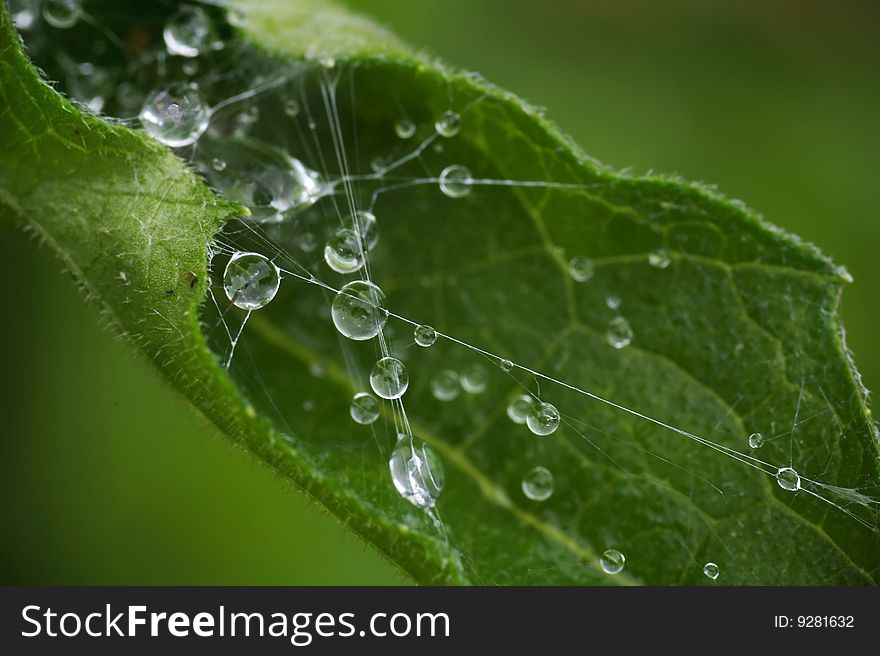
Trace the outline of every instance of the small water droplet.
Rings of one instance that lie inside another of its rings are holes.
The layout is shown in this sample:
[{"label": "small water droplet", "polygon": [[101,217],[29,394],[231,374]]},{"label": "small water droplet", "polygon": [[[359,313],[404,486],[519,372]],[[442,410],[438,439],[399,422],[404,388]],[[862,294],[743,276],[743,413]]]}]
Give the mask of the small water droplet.
[{"label": "small water droplet", "polygon": [[600,565],[605,573],[613,575],[617,574],[623,570],[625,565],[625,555],[616,549],[609,549],[604,552],[600,558]]},{"label": "small water droplet", "polygon": [[668,250],[664,249],[659,249],[649,254],[648,259],[649,264],[653,267],[661,269],[665,269],[670,265],[672,260]]},{"label": "small water droplet", "polygon": [[628,321],[623,317],[618,316],[610,321],[607,330],[606,335],[608,343],[616,349],[621,349],[629,345],[632,341],[634,334],[633,330]]},{"label": "small water droplet", "polygon": [[436,342],[437,334],[433,327],[426,325],[419,325],[414,330],[414,340],[419,346],[426,347],[430,347]]},{"label": "small water droplet", "polygon": [[401,361],[393,357],[387,356],[377,361],[370,373],[370,384],[374,392],[382,398],[390,400],[400,398],[407,390],[409,383],[409,377],[406,367]]},{"label": "small water droplet", "polygon": [[448,369],[439,370],[432,378],[431,383],[431,390],[434,397],[439,400],[446,402],[451,401],[458,397],[461,390],[459,376],[455,371]]},{"label": "small water droplet", "polygon": [[501,359],[499,362],[499,366],[503,372],[508,373],[512,371],[514,367],[514,363],[508,359]]},{"label": "small water droplet", "polygon": [[210,113],[195,85],[177,86],[155,91],[146,98],[139,117],[144,128],[149,135],[167,146],[178,148],[189,145],[198,140],[208,127]]},{"label": "small water droplet", "polygon": [[197,56],[212,46],[215,40],[215,35],[213,23],[205,10],[200,7],[191,5],[183,5],[169,17],[163,30],[163,36],[168,54],[192,58]]},{"label": "small water droplet", "polygon": [[212,166],[215,170],[219,172],[224,170],[227,166],[225,161],[216,157],[212,159]]},{"label": "small water droplet", "polygon": [[534,398],[526,393],[513,398],[508,404],[507,409],[507,415],[514,423],[522,425],[526,423],[529,411],[536,402]]},{"label": "small water droplet", "polygon": [[223,277],[224,290],[228,299],[237,307],[247,310],[255,310],[265,306],[275,297],[280,285],[280,272],[277,266],[264,256],[258,253],[248,252],[238,252],[232,256],[225,269]]},{"label": "small water droplet", "polygon": [[354,230],[350,228],[342,228],[332,235],[326,243],[324,251],[324,259],[330,268],[339,273],[346,274],[359,270],[365,263],[364,252]]},{"label": "small water droplet", "polygon": [[530,408],[527,414],[526,422],[528,427],[534,435],[545,436],[551,434],[557,430],[560,422],[560,414],[556,407],[549,403],[543,402],[536,402]]},{"label": "small water droplet", "polygon": [[331,56],[325,56],[320,59],[321,65],[327,70],[331,70],[335,68],[336,64],[335,59]]},{"label": "small water droplet", "polygon": [[609,309],[616,310],[620,308],[622,304],[622,299],[618,296],[614,295],[610,295],[606,297],[606,304]]},{"label": "small water droplet", "polygon": [[460,129],[460,117],[458,113],[450,110],[445,112],[435,123],[435,129],[441,136],[449,138],[457,135]]},{"label": "small water droplet", "polygon": [[362,250],[371,251],[378,244],[379,238],[379,232],[378,223],[375,215],[370,212],[364,211],[358,211],[354,214],[349,216],[346,221],[346,225],[351,227],[360,238],[362,245]]},{"label": "small water droplet", "polygon": [[458,165],[450,165],[441,172],[439,179],[439,185],[442,192],[447,196],[453,198],[460,198],[465,196],[470,192],[473,179],[471,173],[466,167]]},{"label": "small water droplet", "polygon": [[412,120],[407,117],[402,117],[397,120],[394,126],[394,129],[397,136],[402,139],[408,139],[415,135],[416,129],[416,125]]},{"label": "small water droplet", "polygon": [[184,74],[190,77],[194,76],[198,73],[199,69],[199,65],[197,61],[193,60],[188,60],[181,67]]},{"label": "small water droplet", "polygon": [[444,487],[445,477],[442,459],[431,447],[419,440],[404,440],[393,451],[389,463],[392,481],[399,494],[412,504],[426,510],[435,506],[437,498]]},{"label": "small water droplet", "polygon": [[474,364],[463,371],[460,378],[461,385],[465,392],[472,394],[480,394],[486,390],[488,383],[488,375],[485,367],[479,364]]},{"label": "small water droplet", "polygon": [[300,234],[296,242],[299,248],[305,252],[313,252],[317,246],[317,239],[314,233],[309,231],[307,231]]},{"label": "small water droplet", "polygon": [[570,276],[577,282],[585,282],[591,279],[594,274],[594,265],[591,259],[585,256],[575,256],[570,259],[568,264]]},{"label": "small water droplet", "polygon": [[760,448],[764,442],[764,437],[760,432],[755,432],[750,435],[748,439],[749,446],[754,449]]},{"label": "small water droplet", "polygon": [[46,0],[43,5],[42,11],[42,15],[45,21],[53,27],[61,29],[67,29],[73,27],[81,17],[82,11],[80,4],[77,0]]},{"label": "small water droplet", "polygon": [[290,117],[296,117],[300,112],[300,105],[298,101],[294,98],[290,98],[285,102],[284,109],[285,114]]},{"label": "small water droplet", "polygon": [[331,305],[331,318],[338,331],[347,338],[358,341],[364,341],[376,336],[384,326],[387,320],[388,314],[384,307],[386,300],[384,293],[378,286],[368,281],[357,280],[348,283],[342,287],[335,297]]},{"label": "small water droplet", "polygon": [[801,487],[801,479],[798,473],[791,467],[785,467],[783,468],[779,468],[776,474],[776,479],[779,486],[788,491],[798,491]]},{"label": "small water droplet", "polygon": [[356,422],[363,425],[367,425],[373,423],[379,417],[380,411],[380,407],[378,399],[369,393],[361,392],[354,395],[350,407],[350,416]]},{"label": "small water droplet", "polygon": [[546,468],[542,466],[537,466],[528,472],[521,482],[522,491],[527,498],[536,501],[544,501],[552,496],[554,489],[554,481],[552,473]]},{"label": "small water droplet", "polygon": [[716,563],[712,562],[707,562],[704,566],[703,571],[704,575],[713,581],[717,579],[720,573],[720,568]]}]

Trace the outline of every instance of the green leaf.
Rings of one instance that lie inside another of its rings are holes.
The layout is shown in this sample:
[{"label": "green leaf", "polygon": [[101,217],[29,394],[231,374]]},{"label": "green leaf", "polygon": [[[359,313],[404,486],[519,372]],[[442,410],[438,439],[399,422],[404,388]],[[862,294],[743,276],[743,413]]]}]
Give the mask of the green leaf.
[{"label": "green leaf", "polygon": [[[755,213],[699,184],[662,177],[629,177],[592,162],[533,108],[475,76],[458,73],[414,53],[381,29],[326,2],[238,2],[234,51],[209,59],[220,75],[235,67],[212,92],[233,95],[282,74],[290,77],[316,126],[304,139],[278,109],[286,84],[252,99],[260,108],[259,136],[339,175],[343,152],[353,173],[368,172],[371,158],[408,155],[448,108],[462,115],[459,135],[440,140],[381,180],[359,179],[350,198],[363,208],[376,190],[404,183],[375,197],[381,238],[369,264],[394,313],[678,429],[672,430],[520,368],[505,374],[498,362],[445,338],[427,350],[411,345],[411,325],[392,316],[385,333],[410,370],[411,385],[403,400],[413,433],[434,446],[445,461],[447,482],[437,506],[443,529],[395,493],[386,464],[396,437],[389,403],[372,428],[353,424],[347,411],[352,394],[365,390],[377,345],[340,340],[327,314],[332,295],[316,285],[286,277],[277,298],[250,318],[228,373],[219,365],[230,341],[206,295],[209,285],[221,300],[218,262],[209,273],[209,246],[251,246],[295,269],[292,257],[335,288],[345,281],[300,247],[304,229],[323,239],[347,206],[340,192],[291,221],[252,232],[231,220],[247,210],[218,196],[176,156],[135,129],[85,113],[44,83],[23,52],[5,10],[0,17],[0,212],[40,234],[127,337],[186,399],[237,442],[259,455],[421,583],[576,584],[710,584],[702,566],[715,561],[726,584],[875,584],[880,576],[880,533],[877,528],[878,442],[864,391],[844,346],[837,305],[847,274],[812,247],[764,222]],[[540,438],[508,419],[505,406],[525,386],[559,408],[565,419],[555,434]],[[112,29],[131,24],[155,39],[167,14],[164,4],[140,3],[130,14],[113,2],[89,7]],[[431,378],[442,368],[465,372],[477,364],[488,372],[487,390],[442,403],[431,394]],[[430,180],[449,164],[466,165],[478,181],[465,198],[447,198]],[[554,473],[554,494],[541,503],[524,497],[520,481],[537,464]],[[624,316],[633,329],[632,343],[618,350],[605,335],[617,316]],[[574,256],[589,256],[596,271],[585,283],[572,279],[567,261]],[[789,465],[800,474],[803,489],[794,493],[778,486],[772,473]],[[611,547],[627,556],[622,573],[605,574],[598,557]],[[392,127],[403,111],[422,128],[413,140],[399,140]],[[213,135],[199,148],[236,149],[234,138]],[[760,449],[750,449],[746,437],[756,431],[768,438]],[[223,308],[223,318],[235,331],[243,314]],[[669,266],[651,266],[650,255],[668,252]]]}]

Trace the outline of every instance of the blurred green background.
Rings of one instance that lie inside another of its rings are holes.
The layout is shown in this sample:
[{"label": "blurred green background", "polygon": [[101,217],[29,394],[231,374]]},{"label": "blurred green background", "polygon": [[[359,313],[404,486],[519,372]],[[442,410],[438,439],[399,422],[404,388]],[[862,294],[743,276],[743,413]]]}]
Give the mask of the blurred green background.
[{"label": "blurred green background", "polygon": [[[724,193],[743,200],[780,226],[811,240],[849,269],[856,280],[844,293],[844,315],[851,347],[869,389],[880,383],[880,347],[876,343],[880,232],[880,39],[880,5],[873,2],[830,1],[588,0],[349,0],[348,4],[383,21],[405,39],[459,67],[470,69],[538,104],[591,155],[618,168],[675,173],[717,184]],[[395,569],[246,453],[237,449],[180,402],[132,352],[103,328],[96,308],[85,304],[56,259],[25,236],[0,225],[0,279],[6,280],[0,338],[4,368],[5,433],[0,444],[0,584],[397,584],[407,582]]]}]

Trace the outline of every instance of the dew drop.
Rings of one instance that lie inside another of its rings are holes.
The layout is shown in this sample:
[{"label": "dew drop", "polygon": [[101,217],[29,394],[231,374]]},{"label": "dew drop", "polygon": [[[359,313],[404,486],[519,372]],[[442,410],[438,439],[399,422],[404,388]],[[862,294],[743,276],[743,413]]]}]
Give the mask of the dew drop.
[{"label": "dew drop", "polygon": [[362,245],[362,250],[369,251],[375,248],[379,240],[379,234],[378,223],[374,214],[366,211],[359,211],[348,217],[347,223],[356,233],[360,238]]},{"label": "dew drop", "polygon": [[712,562],[707,562],[704,566],[703,571],[704,575],[713,581],[717,579],[720,573],[720,568],[716,563]]},{"label": "dew drop", "polygon": [[560,424],[560,414],[556,407],[549,403],[543,402],[535,402],[529,409],[526,418],[527,425],[531,432],[540,436],[545,436],[554,433]]},{"label": "dew drop", "polygon": [[617,550],[613,549],[609,549],[604,552],[600,558],[600,565],[605,573],[613,575],[620,573],[624,569],[625,563],[625,558],[624,554]]},{"label": "dew drop", "polygon": [[606,304],[609,309],[617,310],[621,307],[622,301],[620,297],[615,295],[610,295],[606,297]]},{"label": "dew drop", "polygon": [[472,394],[480,394],[486,390],[488,383],[488,375],[486,369],[482,365],[474,364],[463,371],[460,378],[461,386],[465,392]]},{"label": "dew drop", "polygon": [[369,393],[361,392],[354,395],[350,407],[350,415],[353,420],[359,424],[366,425],[373,423],[379,416],[379,410],[380,408],[378,399]]},{"label": "dew drop", "polygon": [[648,259],[650,266],[660,269],[666,269],[672,262],[669,252],[665,249],[659,249],[649,254]]},{"label": "dew drop", "polygon": [[552,473],[546,468],[542,466],[537,466],[528,472],[523,479],[521,483],[522,490],[525,496],[530,499],[536,501],[543,501],[549,498],[553,494],[554,482]]},{"label": "dew drop", "polygon": [[386,299],[384,294],[378,286],[368,281],[357,280],[348,283],[342,287],[335,297],[331,305],[331,318],[338,331],[347,338],[358,341],[363,341],[375,337],[386,323],[388,314],[384,307]]},{"label": "dew drop", "polygon": [[219,172],[225,170],[227,165],[225,161],[219,158],[212,158],[212,166],[214,170]]},{"label": "dew drop", "polygon": [[365,263],[364,252],[359,243],[355,231],[350,228],[342,228],[329,238],[326,243],[324,251],[324,258],[329,267],[338,273],[347,274],[359,270]]},{"label": "dew drop", "polygon": [[508,373],[512,371],[514,364],[511,360],[507,359],[501,359],[499,363],[500,368],[503,372]]},{"label": "dew drop", "polygon": [[214,44],[215,36],[213,23],[207,13],[200,7],[185,4],[169,17],[163,30],[163,36],[168,54],[186,57],[196,57]]},{"label": "dew drop", "polygon": [[450,110],[445,112],[435,123],[435,129],[441,136],[449,138],[457,135],[460,129],[460,117],[458,113]]},{"label": "dew drop", "polygon": [[435,398],[441,401],[447,402],[453,400],[459,396],[461,389],[459,376],[455,371],[448,369],[444,369],[437,372],[433,377],[430,384],[432,393]]},{"label": "dew drop", "polygon": [[299,115],[301,109],[299,103],[296,99],[292,98],[286,101],[284,107],[284,111],[287,116],[291,117],[295,117]]},{"label": "dew drop", "polygon": [[473,179],[471,173],[466,167],[459,165],[450,165],[441,172],[439,179],[439,185],[442,192],[447,196],[453,198],[460,198],[465,196],[470,192]]},{"label": "dew drop", "polygon": [[370,373],[370,383],[374,392],[382,398],[390,400],[400,398],[407,390],[409,383],[409,377],[405,365],[399,360],[393,357],[387,356],[377,361]]},{"label": "dew drop", "polygon": [[199,69],[199,65],[197,61],[193,60],[189,60],[184,63],[181,68],[182,68],[184,74],[190,77],[194,76],[198,73]]},{"label": "dew drop", "polygon": [[81,17],[82,11],[80,4],[77,0],[46,0],[42,9],[42,15],[45,21],[53,27],[61,29],[67,29],[73,27]]},{"label": "dew drop", "polygon": [[306,231],[299,235],[297,242],[298,247],[305,252],[313,252],[317,246],[317,239],[313,232]]},{"label": "dew drop", "polygon": [[779,468],[776,474],[776,479],[779,486],[788,491],[798,491],[801,487],[801,479],[798,473],[791,467],[785,467],[783,468]]},{"label": "dew drop", "polygon": [[164,144],[175,148],[189,145],[198,140],[208,127],[210,111],[205,105],[195,85],[188,85],[154,91],[146,99],[139,116],[144,128],[149,135]]},{"label": "dew drop", "polygon": [[399,494],[413,505],[425,509],[433,508],[445,482],[445,475],[442,459],[431,447],[419,440],[404,440],[393,450],[389,463],[392,481]]},{"label": "dew drop", "polygon": [[223,280],[224,290],[228,299],[237,307],[247,310],[255,310],[264,307],[275,297],[280,285],[280,272],[277,266],[264,256],[258,253],[248,252],[238,252],[231,257],[224,271]]},{"label": "dew drop", "polygon": [[594,265],[591,259],[585,256],[575,256],[570,259],[568,265],[570,276],[577,282],[585,282],[591,279],[594,274]]},{"label": "dew drop", "polygon": [[609,344],[617,349],[621,349],[629,345],[632,341],[634,335],[632,327],[627,320],[623,317],[618,316],[611,320],[607,328],[606,337]]},{"label": "dew drop", "polygon": [[397,136],[402,139],[409,139],[414,136],[416,129],[416,125],[412,120],[407,117],[402,117],[397,120],[394,126],[394,129]]},{"label": "dew drop", "polygon": [[751,434],[748,439],[749,446],[754,449],[760,448],[764,442],[764,437],[761,433],[757,432]]},{"label": "dew drop", "polygon": [[417,344],[422,347],[430,347],[436,342],[437,334],[433,327],[426,325],[419,325],[414,330],[414,339]]},{"label": "dew drop", "polygon": [[526,423],[529,411],[536,402],[534,398],[526,394],[522,394],[512,399],[507,406],[507,415],[514,423],[522,425]]}]

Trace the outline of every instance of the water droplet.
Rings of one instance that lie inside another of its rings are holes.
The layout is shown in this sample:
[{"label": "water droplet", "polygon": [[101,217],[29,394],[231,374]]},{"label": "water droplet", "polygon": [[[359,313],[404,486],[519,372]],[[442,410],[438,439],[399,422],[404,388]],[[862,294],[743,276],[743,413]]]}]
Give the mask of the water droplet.
[{"label": "water droplet", "polygon": [[299,114],[301,109],[299,103],[296,99],[292,98],[286,101],[284,107],[284,111],[286,115],[291,117],[295,117]]},{"label": "water droplet", "polygon": [[527,414],[526,421],[528,427],[532,433],[541,436],[545,436],[554,433],[560,424],[560,414],[556,407],[549,403],[543,402],[535,402],[530,408]]},{"label": "water droplet", "polygon": [[190,77],[194,76],[198,73],[199,69],[199,63],[194,60],[188,60],[181,67],[184,74]]},{"label": "water droplet", "polygon": [[617,574],[622,571],[625,565],[625,558],[624,554],[617,550],[613,549],[609,549],[604,552],[600,558],[600,565],[605,573],[613,575]]},{"label": "water droplet", "polygon": [[716,563],[712,562],[707,562],[704,566],[703,571],[704,575],[713,581],[717,579],[720,573],[720,568]]},{"label": "water droplet", "polygon": [[264,307],[275,297],[280,285],[280,272],[277,266],[264,256],[258,253],[248,252],[238,252],[231,257],[224,271],[223,280],[224,290],[228,299],[237,307],[247,310],[254,310]]},{"label": "water droplet", "polygon": [[609,309],[616,310],[620,308],[622,304],[622,299],[618,296],[614,295],[610,295],[606,297],[606,304]]},{"label": "water droplet", "polygon": [[225,161],[219,158],[212,158],[212,165],[213,169],[219,172],[224,170],[227,165]]},{"label": "water droplet", "polygon": [[378,223],[374,214],[366,211],[357,211],[355,214],[348,217],[346,225],[350,226],[360,237],[362,245],[362,250],[370,251],[376,246],[379,240],[379,234]]},{"label": "water droplet", "polygon": [[45,21],[53,27],[61,29],[67,29],[73,27],[81,17],[82,11],[80,4],[77,0],[46,0],[42,9],[42,15]]},{"label": "water droplet", "polygon": [[449,197],[454,198],[458,198],[466,196],[470,192],[473,179],[471,173],[466,167],[458,165],[452,165],[445,168],[441,173],[439,179],[439,185],[442,192]]},{"label": "water droplet", "polygon": [[189,5],[184,5],[171,15],[167,21],[163,30],[163,37],[168,53],[185,57],[195,57],[214,45],[215,39],[214,26],[208,14],[200,7]]},{"label": "water droplet", "polygon": [[379,417],[380,411],[380,407],[378,399],[369,393],[363,392],[354,395],[350,407],[350,415],[353,420],[360,424],[367,425],[373,423]]},{"label": "water droplet", "polygon": [[554,482],[552,473],[546,468],[542,466],[537,466],[528,472],[521,482],[522,490],[526,497],[535,501],[543,501],[549,498],[553,493]]},{"label": "water droplet", "polygon": [[407,390],[409,383],[409,377],[405,365],[399,360],[390,356],[386,356],[377,361],[370,373],[370,383],[373,390],[377,395],[385,399],[396,399],[401,397]]},{"label": "water droplet", "polygon": [[667,268],[671,263],[671,257],[669,253],[666,249],[659,249],[649,254],[648,259],[650,266],[661,269]]},{"label": "water droplet", "polygon": [[397,136],[402,139],[408,139],[415,135],[416,129],[416,125],[412,120],[407,117],[402,117],[397,120],[394,126],[394,129]]},{"label": "water droplet", "polygon": [[633,330],[628,321],[623,317],[618,316],[611,320],[608,326],[606,334],[607,340],[610,345],[617,349],[621,349],[629,345],[632,341],[634,334]]},{"label": "water droplet", "polygon": [[442,136],[447,138],[452,137],[458,134],[460,127],[460,115],[452,110],[446,112],[436,121],[435,126],[436,131]]},{"label": "water droplet", "polygon": [[486,390],[488,382],[488,375],[486,369],[482,365],[474,364],[463,371],[460,380],[461,386],[465,392],[472,394],[480,394]]},{"label": "water droplet", "polygon": [[384,294],[380,288],[371,282],[358,280],[350,282],[342,287],[335,297],[331,305],[331,315],[334,325],[342,335],[352,340],[361,341],[370,339],[378,334],[387,321],[388,314],[384,307],[386,299]]},{"label": "water droplet", "polygon": [[501,359],[499,363],[500,368],[503,372],[508,373],[513,370],[514,364],[511,360],[507,359]]},{"label": "water droplet", "polygon": [[433,327],[426,325],[418,325],[414,331],[414,340],[419,346],[426,347],[430,347],[436,342],[437,334]]},{"label": "water droplet", "polygon": [[180,147],[189,145],[198,140],[208,127],[210,111],[205,105],[195,85],[189,85],[154,91],[146,99],[139,116],[144,128],[149,135],[169,147]]},{"label": "water droplet", "polygon": [[782,488],[788,491],[798,491],[801,487],[801,479],[798,473],[790,467],[779,468],[776,474],[777,483]]},{"label": "water droplet", "polygon": [[31,0],[12,0],[7,2],[7,7],[12,18],[13,26],[18,30],[28,30],[33,26],[36,19],[36,10],[40,8]]},{"label": "water droplet", "polygon": [[300,234],[297,241],[299,248],[305,252],[313,252],[317,246],[317,239],[314,233],[307,231]]},{"label": "water droplet", "polygon": [[433,377],[431,381],[431,390],[434,397],[439,400],[446,402],[451,401],[458,397],[461,390],[459,376],[454,370],[444,369],[437,372]]},{"label": "water droplet", "polygon": [[512,399],[507,406],[507,415],[514,423],[522,425],[526,423],[529,411],[536,402],[534,398],[526,394],[522,394]]},{"label": "water droplet", "polygon": [[335,68],[336,62],[333,57],[328,55],[329,56],[324,56],[320,58],[320,62],[323,67],[327,70],[331,70]]},{"label": "water droplet", "polygon": [[754,449],[760,448],[764,442],[764,437],[761,433],[757,432],[751,434],[748,439],[749,446]]},{"label": "water droplet", "polygon": [[393,450],[389,465],[393,484],[400,495],[412,504],[420,508],[428,509],[434,507],[445,482],[444,468],[441,457],[429,446],[421,441],[405,439]]},{"label": "water droplet", "polygon": [[570,259],[568,265],[569,269],[569,273],[576,282],[585,282],[591,279],[594,274],[594,265],[591,259],[585,256],[575,256]]},{"label": "water droplet", "polygon": [[364,252],[358,241],[355,231],[349,228],[342,228],[329,238],[326,243],[324,251],[324,258],[329,267],[338,273],[347,274],[359,270],[364,264]]}]

